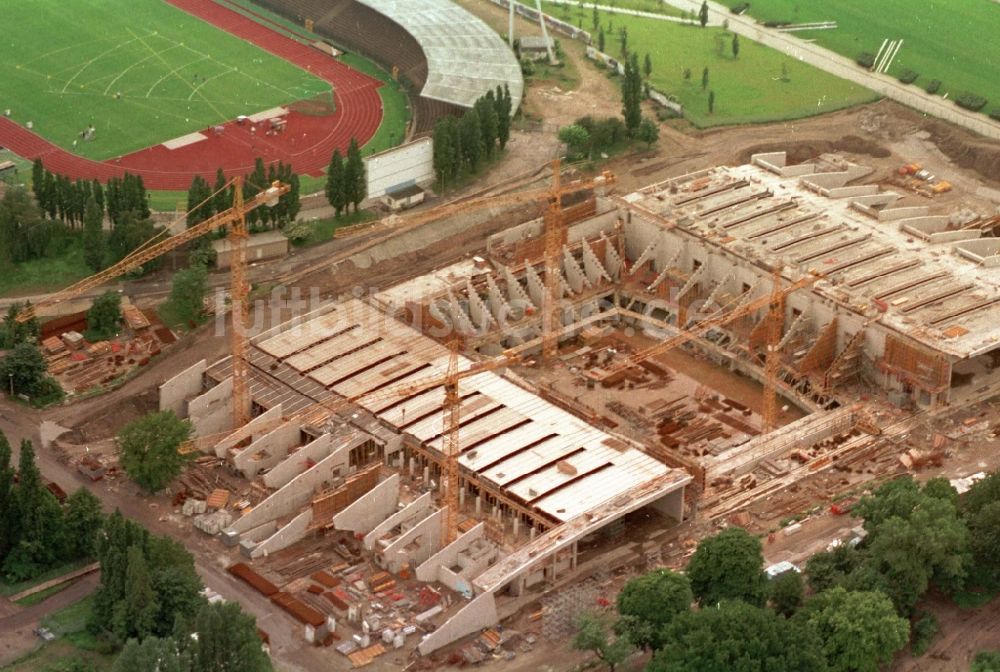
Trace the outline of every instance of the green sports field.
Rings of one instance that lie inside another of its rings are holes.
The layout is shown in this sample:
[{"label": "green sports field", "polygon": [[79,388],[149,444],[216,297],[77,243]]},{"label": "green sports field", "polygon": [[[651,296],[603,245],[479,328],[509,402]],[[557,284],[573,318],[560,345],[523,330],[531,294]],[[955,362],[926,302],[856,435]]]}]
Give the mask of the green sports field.
[{"label": "green sports field", "polygon": [[[875,100],[877,96],[869,90],[787,57],[779,52],[747,39],[741,40],[738,58],[733,57],[731,49],[732,36],[717,28],[705,28],[654,19],[600,12],[600,19],[606,35],[605,51],[616,57],[620,55],[619,32],[623,26],[627,29],[629,49],[639,54],[640,66],[648,52],[654,65],[650,81],[655,88],[674,97],[685,107],[685,118],[700,127],[765,122],[800,118],[832,111]],[[702,89],[702,71],[706,66],[709,70],[709,85]],[[715,94],[714,112],[710,114],[708,108],[709,91]],[[558,16],[558,11],[551,3],[547,10]],[[683,76],[686,68],[692,72],[688,80]]]},{"label": "green sports field", "polygon": [[[33,122],[33,130],[50,141],[83,156],[100,160],[122,155],[232,119],[241,114],[251,114],[296,101],[324,96],[333,101],[329,84],[299,68],[159,0],[20,0],[4,3],[0,13],[0,108],[21,124]],[[79,134],[91,125],[96,129],[92,140],[82,141]]]},{"label": "green sports field", "polygon": [[[861,52],[876,54],[884,39],[903,39],[904,43],[888,72],[895,75],[908,68],[921,75],[914,85],[923,86],[934,78],[943,82],[938,94],[949,93],[952,98],[968,90],[990,100],[987,109],[1000,108],[1000,18],[1000,5],[992,0],[828,0],[822,2],[797,0],[752,0],[749,14],[760,21],[777,21],[797,23],[837,21],[838,29],[795,32],[795,36],[816,41],[820,45],[853,59]],[[723,0],[730,7],[740,0]]]}]

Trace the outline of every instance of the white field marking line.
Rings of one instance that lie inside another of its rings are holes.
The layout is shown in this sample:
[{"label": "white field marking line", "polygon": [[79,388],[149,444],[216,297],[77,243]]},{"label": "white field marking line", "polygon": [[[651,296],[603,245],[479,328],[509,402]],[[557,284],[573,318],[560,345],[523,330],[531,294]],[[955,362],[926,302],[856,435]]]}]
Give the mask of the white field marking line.
[{"label": "white field marking line", "polygon": [[95,42],[100,42],[100,40],[92,40],[73,45],[65,46],[39,55],[21,64],[22,66],[27,65],[62,52],[67,50],[79,48],[85,45],[94,43]]},{"label": "white field marking line", "polygon": [[[155,53],[140,60],[134,62],[120,73],[113,79],[109,83],[103,92],[104,95],[107,95],[112,86],[132,69],[153,58],[159,56],[159,54]],[[179,44],[175,44],[161,51],[160,53],[164,53],[180,46]]]},{"label": "white field marking line", "polygon": [[[205,79],[194,88],[186,100],[191,101],[194,95],[199,92],[199,89],[209,82],[220,77],[230,74],[234,72],[238,72],[238,68],[232,67],[230,69],[221,72],[206,79]],[[206,100],[202,95],[202,100]]]},{"label": "white field marking line", "polygon": [[[195,63],[201,62],[207,58],[214,60],[202,53],[202,58],[175,69],[153,85],[146,95],[147,100],[152,92],[166,76],[173,74],[182,82],[188,86],[192,85],[175,73],[178,71]],[[148,50],[157,56],[166,67],[170,67],[170,64],[165,61],[160,54],[150,47],[144,40],[140,39],[140,43]],[[220,118],[225,118],[225,115],[202,95],[200,97],[207,103]],[[201,53],[196,50],[192,49],[181,43],[180,46],[184,46],[189,51],[196,54]],[[135,35],[129,28],[129,33]]]},{"label": "white field marking line", "polygon": [[[150,88],[145,95],[144,98],[149,99],[150,95],[157,86],[169,77],[176,76],[176,73],[190,66],[205,60],[206,59],[202,57],[181,65],[175,68],[156,81]],[[181,81],[185,81],[182,78],[178,77]]]},{"label": "white field marking line", "polygon": [[132,40],[128,40],[117,45],[105,51],[86,62],[83,65],[65,84],[62,92],[64,93],[71,83],[91,65],[98,60],[118,49],[139,39],[138,37],[134,37]]},{"label": "white field marking line", "polygon": [[[244,70],[234,68],[239,74],[245,76],[253,82],[261,83],[280,92],[286,96],[294,97],[294,93],[263,80],[258,79],[250,75]],[[313,75],[290,61],[286,61],[265,50],[265,49],[251,42],[247,42],[252,48],[265,54],[269,57],[275,58],[288,64],[294,68],[302,71],[322,81],[317,75]],[[185,47],[194,53],[205,56],[215,63],[222,67],[234,67],[215,59],[212,55],[202,53],[197,50],[190,47]]]}]

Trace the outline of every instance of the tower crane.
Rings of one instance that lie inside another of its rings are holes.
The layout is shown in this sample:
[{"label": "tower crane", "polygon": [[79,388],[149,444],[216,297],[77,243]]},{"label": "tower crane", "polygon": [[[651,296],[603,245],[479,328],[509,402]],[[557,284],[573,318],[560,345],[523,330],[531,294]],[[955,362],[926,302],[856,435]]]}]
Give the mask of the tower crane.
[{"label": "tower crane", "polygon": [[[438,387],[445,389],[442,407],[443,467],[442,473],[443,483],[441,506],[447,510],[444,526],[444,537],[447,544],[457,538],[459,499],[459,474],[458,459],[460,455],[459,434],[461,397],[459,391],[459,381],[472,376],[505,367],[520,360],[520,355],[508,351],[494,358],[474,363],[464,369],[458,369],[458,342],[454,341],[450,344],[447,371],[442,375],[430,376],[413,381],[312,405],[288,418],[276,418],[268,422],[260,423],[252,429],[259,433],[265,433],[291,422],[302,420],[320,421],[349,406],[414,396]],[[234,431],[203,436],[182,443],[177,450],[183,454],[192,453],[211,446],[225,439],[234,439],[237,443],[249,437],[250,429],[238,426]]]},{"label": "tower crane", "polygon": [[776,400],[779,359],[777,349],[783,320],[784,302],[786,297],[799,289],[810,286],[823,276],[817,273],[811,273],[783,288],[780,285],[780,268],[775,273],[775,283],[772,293],[744,302],[739,297],[734,301],[735,307],[726,306],[690,328],[682,329],[673,337],[650,346],[606,367],[607,373],[615,373],[634,366],[647,359],[664,353],[702,336],[712,329],[752,314],[763,308],[769,308],[769,314],[764,318],[768,320],[768,348],[765,372],[763,411],[764,426],[766,430],[773,429],[776,418]]},{"label": "tower crane", "polygon": [[[192,212],[203,206],[224,189],[233,188],[233,206],[171,236],[142,246],[112,266],[69,287],[51,294],[33,306],[29,305],[18,314],[17,321],[24,322],[35,316],[39,307],[53,306],[80,296],[88,291],[138,268],[144,264],[205,234],[228,226],[228,238],[233,246],[231,265],[232,336],[231,343],[233,362],[233,421],[237,428],[250,420],[250,402],[247,385],[247,343],[246,328],[248,285],[246,274],[246,242],[249,236],[246,224],[247,213],[263,205],[274,206],[280,197],[290,191],[289,185],[276,181],[248,200],[244,200],[241,177],[231,180],[221,189],[194,208]],[[189,212],[172,221],[168,228],[184,224]]]}]

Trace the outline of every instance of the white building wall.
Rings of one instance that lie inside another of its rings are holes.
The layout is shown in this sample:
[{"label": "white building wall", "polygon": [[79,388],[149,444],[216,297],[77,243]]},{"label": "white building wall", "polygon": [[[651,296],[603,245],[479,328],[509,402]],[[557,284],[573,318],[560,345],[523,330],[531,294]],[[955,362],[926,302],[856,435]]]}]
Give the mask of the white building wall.
[{"label": "white building wall", "polygon": [[368,194],[368,198],[378,198],[384,195],[389,188],[408,183],[424,184],[434,181],[433,158],[433,141],[428,137],[371,156],[364,159],[366,167]]}]

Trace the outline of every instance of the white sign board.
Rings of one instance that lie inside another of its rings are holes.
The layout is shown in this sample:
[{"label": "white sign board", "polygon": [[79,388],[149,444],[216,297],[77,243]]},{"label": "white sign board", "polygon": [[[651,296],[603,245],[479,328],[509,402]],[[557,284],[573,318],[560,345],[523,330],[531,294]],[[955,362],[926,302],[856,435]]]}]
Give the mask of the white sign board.
[{"label": "white sign board", "polygon": [[433,143],[431,137],[425,137],[404,145],[372,155],[364,159],[366,165],[367,183],[367,194],[369,198],[378,198],[384,195],[389,188],[413,184],[423,185],[434,180],[433,159]]}]

